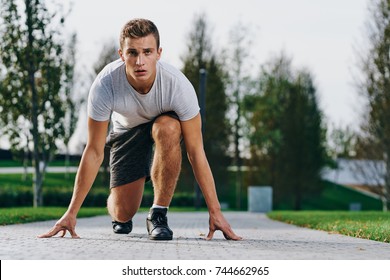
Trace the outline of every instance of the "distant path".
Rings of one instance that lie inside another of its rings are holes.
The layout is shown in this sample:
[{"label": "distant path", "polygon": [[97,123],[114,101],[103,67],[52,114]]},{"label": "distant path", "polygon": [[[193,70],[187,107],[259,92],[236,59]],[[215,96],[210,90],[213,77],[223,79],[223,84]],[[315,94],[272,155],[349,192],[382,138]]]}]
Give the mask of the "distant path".
[{"label": "distant path", "polygon": [[[48,167],[47,170],[48,173],[62,173],[66,172],[66,169],[68,169],[68,172],[75,173],[76,173],[78,168],[79,167],[71,166],[67,168],[65,167]],[[24,172],[24,168],[22,167],[0,167],[0,174],[23,174]],[[28,167],[27,170],[28,173],[34,173],[35,171],[33,167]]]}]

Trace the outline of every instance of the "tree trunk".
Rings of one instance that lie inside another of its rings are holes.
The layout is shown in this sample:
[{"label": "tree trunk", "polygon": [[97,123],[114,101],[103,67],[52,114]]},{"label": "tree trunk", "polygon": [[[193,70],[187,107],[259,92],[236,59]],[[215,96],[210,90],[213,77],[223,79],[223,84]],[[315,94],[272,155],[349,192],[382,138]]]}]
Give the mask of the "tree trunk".
[{"label": "tree trunk", "polygon": [[[27,179],[28,173],[28,148],[25,148],[24,152],[23,163],[23,171],[22,180],[24,183]],[[28,140],[27,143],[26,145],[28,145]]]},{"label": "tree trunk", "polygon": [[42,188],[43,178],[42,173],[41,171],[37,171],[37,169],[40,169],[39,162],[38,164],[38,168],[35,167],[35,172],[33,178],[33,207],[38,207],[43,205],[43,201]]},{"label": "tree trunk", "polygon": [[382,197],[381,195],[382,201],[382,208],[383,212],[387,212],[388,210],[389,195],[390,185],[390,163],[389,158],[386,153],[385,156],[386,172],[385,176],[384,185],[382,188]]},{"label": "tree trunk", "polygon": [[299,187],[296,187],[294,188],[295,192],[294,199],[295,197],[294,206],[294,210],[296,210],[297,211],[302,209],[302,200],[301,191]]},{"label": "tree trunk", "polygon": [[[237,170],[236,171],[236,206],[237,210],[241,210],[242,185],[241,162],[239,146],[239,142],[240,136],[239,132],[241,113],[241,109],[239,97],[239,90],[237,89],[235,93],[234,92],[237,108],[237,116],[234,123],[234,131],[235,129],[234,136],[234,144],[235,148],[234,155],[234,162],[236,166]],[[239,88],[238,85],[237,88]]]},{"label": "tree trunk", "polygon": [[235,145],[234,160],[236,167],[236,206],[237,210],[240,210],[241,208],[242,186],[242,181],[241,166],[241,162],[239,148],[239,134],[238,129],[239,131],[239,125],[238,123],[239,115],[235,123],[235,132],[234,141]]},{"label": "tree trunk", "polygon": [[387,198],[386,200],[384,196],[381,197],[382,205],[382,210],[383,212],[387,212],[388,211],[387,202]]},{"label": "tree trunk", "polygon": [[[386,185],[382,187],[382,196],[381,194],[382,208],[383,212],[387,212],[388,210],[388,191],[387,193],[388,185],[387,187]],[[385,180],[385,184],[387,184],[387,180]]]},{"label": "tree trunk", "polygon": [[31,119],[32,125],[33,149],[33,165],[35,170],[35,174],[33,180],[33,206],[36,207],[41,206],[43,201],[42,198],[42,173],[40,167],[39,139],[38,124],[38,94],[36,89],[35,78],[35,73],[36,73],[33,56],[33,45],[34,39],[33,32],[32,5],[31,0],[25,0],[26,10],[26,22],[28,29],[28,48],[26,53],[28,64],[28,72],[29,82],[32,98],[31,97],[32,105]]},{"label": "tree trunk", "polygon": [[65,179],[69,179],[69,168],[70,162],[69,147],[68,143],[66,143],[66,147],[65,164]]}]

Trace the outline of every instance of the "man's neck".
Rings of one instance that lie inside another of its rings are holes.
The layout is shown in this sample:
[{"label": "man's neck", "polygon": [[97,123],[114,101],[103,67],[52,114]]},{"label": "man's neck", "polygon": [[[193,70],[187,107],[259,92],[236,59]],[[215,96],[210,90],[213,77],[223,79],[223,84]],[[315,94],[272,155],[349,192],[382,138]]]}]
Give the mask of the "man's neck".
[{"label": "man's neck", "polygon": [[145,94],[149,93],[154,83],[154,82],[156,75],[154,75],[153,79],[150,79],[146,81],[142,81],[138,83],[126,74],[128,82],[137,92],[141,94]]}]

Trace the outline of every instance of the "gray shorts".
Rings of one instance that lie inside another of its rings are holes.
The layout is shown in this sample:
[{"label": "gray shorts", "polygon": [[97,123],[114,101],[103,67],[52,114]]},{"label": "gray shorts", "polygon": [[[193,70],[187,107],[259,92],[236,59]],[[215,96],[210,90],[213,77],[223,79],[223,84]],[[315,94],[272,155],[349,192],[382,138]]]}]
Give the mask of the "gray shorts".
[{"label": "gray shorts", "polygon": [[[146,181],[149,181],[153,155],[153,146],[154,142],[152,136],[152,126],[157,117],[150,122],[140,125],[122,133],[116,133],[112,132],[108,135],[106,146],[110,147],[110,188],[112,188],[133,182],[141,178],[146,177]],[[178,117],[174,111],[162,114],[178,119]]]}]

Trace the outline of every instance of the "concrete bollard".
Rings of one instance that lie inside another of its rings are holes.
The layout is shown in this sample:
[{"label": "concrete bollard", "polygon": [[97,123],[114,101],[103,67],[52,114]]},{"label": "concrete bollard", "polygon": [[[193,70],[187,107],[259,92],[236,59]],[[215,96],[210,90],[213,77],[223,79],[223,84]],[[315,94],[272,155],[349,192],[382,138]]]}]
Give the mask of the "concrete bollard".
[{"label": "concrete bollard", "polygon": [[248,189],[248,211],[251,212],[260,212],[264,213],[272,211],[272,194],[273,192],[272,187],[268,186],[249,186]]}]

